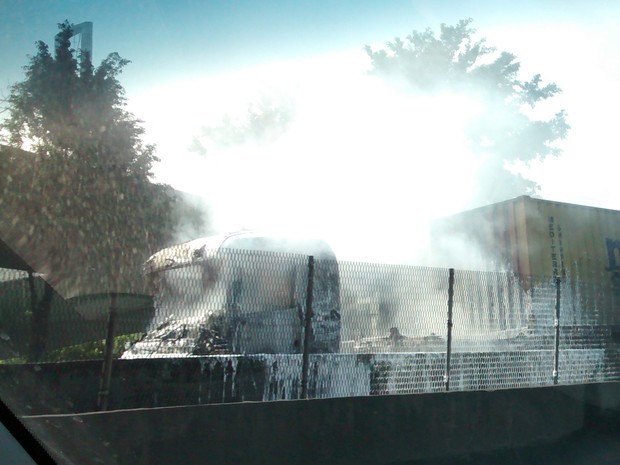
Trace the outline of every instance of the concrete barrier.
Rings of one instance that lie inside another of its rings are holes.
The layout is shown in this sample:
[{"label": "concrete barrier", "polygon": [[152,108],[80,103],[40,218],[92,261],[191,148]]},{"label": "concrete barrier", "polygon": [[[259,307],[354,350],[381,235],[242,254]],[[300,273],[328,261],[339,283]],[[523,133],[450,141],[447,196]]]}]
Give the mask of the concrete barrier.
[{"label": "concrete barrier", "polygon": [[[396,395],[300,401],[257,402],[128,410],[78,414],[27,416],[22,419],[31,430],[44,434],[57,452],[77,457],[74,463],[98,463],[92,457],[106,457],[106,463],[129,464],[269,464],[385,464],[489,452],[545,444],[568,436],[598,421],[601,412],[587,403],[615,398],[615,409],[620,397],[620,383],[410,395]],[[87,440],[81,442],[87,432]]]},{"label": "concrete barrier", "polygon": [[[111,410],[258,401],[293,400],[301,398],[302,357],[298,354],[258,354],[247,356],[236,355],[203,357],[120,360],[114,361],[107,407]],[[318,399],[380,395],[435,393],[445,391],[444,373],[445,353],[397,353],[393,354],[315,354],[310,357],[309,366],[308,397]],[[44,364],[0,365],[0,389],[17,390],[27,395],[28,403],[17,407],[20,415],[76,413],[94,411],[99,392],[102,362],[95,360]],[[531,351],[511,352],[457,353],[452,356],[450,383],[450,391],[473,391],[536,387],[552,384],[553,351]],[[573,350],[564,352],[561,384],[575,384],[607,381],[600,350]],[[46,391],[63,402],[50,402],[49,396],[39,399],[43,395],[40,385],[46,385]]]}]

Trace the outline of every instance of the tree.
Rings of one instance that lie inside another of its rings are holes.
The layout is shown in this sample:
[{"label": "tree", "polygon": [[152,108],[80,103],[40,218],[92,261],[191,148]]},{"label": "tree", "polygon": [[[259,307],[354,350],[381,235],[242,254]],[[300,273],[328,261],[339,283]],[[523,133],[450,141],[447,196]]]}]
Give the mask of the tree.
[{"label": "tree", "polygon": [[287,131],[294,118],[295,109],[293,100],[285,97],[275,98],[263,94],[258,101],[248,106],[246,113],[242,121],[236,121],[226,114],[219,125],[202,127],[201,133],[193,139],[191,150],[206,156],[211,148],[223,149],[248,143],[263,144],[269,144],[274,142]]},{"label": "tree", "polygon": [[506,165],[520,160],[525,162],[561,153],[554,142],[565,137],[569,128],[564,110],[556,113],[551,119],[539,120],[527,116],[524,107],[535,108],[541,101],[551,98],[561,91],[555,83],[543,85],[539,73],[526,82],[518,79],[520,64],[514,55],[504,52],[497,54],[494,48],[487,46],[484,39],[474,40],[475,30],[471,27],[472,19],[459,21],[454,27],[441,24],[439,37],[430,29],[420,32],[415,31],[404,40],[397,38],[392,42],[387,43],[387,49],[374,50],[369,46],[364,47],[372,61],[372,73],[399,83],[404,81],[410,89],[430,94],[452,92],[472,96],[482,103],[483,110],[471,123],[466,131],[474,152],[484,158],[483,173],[474,202],[492,202],[523,194],[535,194],[538,188],[536,184],[508,171]]},{"label": "tree", "polygon": [[[151,253],[169,243],[173,237],[175,193],[170,186],[153,183],[151,168],[156,159],[153,146],[142,143],[144,131],[139,121],[125,109],[125,97],[118,76],[129,62],[113,52],[95,68],[87,54],[77,57],[71,46],[72,26],[66,21],[59,26],[53,57],[45,43],[37,42],[37,51],[25,68],[25,80],[11,86],[7,102],[8,116],[1,126],[7,141],[13,147],[28,148],[30,153],[16,150],[8,151],[4,162],[9,169],[0,179],[2,236],[29,259],[31,265],[65,296],[101,292],[139,292],[141,288],[141,265]],[[41,312],[50,312],[48,306],[39,307]]]}]

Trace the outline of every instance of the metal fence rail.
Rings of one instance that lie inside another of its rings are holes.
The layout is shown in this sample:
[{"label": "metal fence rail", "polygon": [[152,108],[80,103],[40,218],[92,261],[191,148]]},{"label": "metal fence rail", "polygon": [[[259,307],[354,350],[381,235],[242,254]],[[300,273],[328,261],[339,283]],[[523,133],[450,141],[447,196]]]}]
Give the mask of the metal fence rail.
[{"label": "metal fence rail", "polygon": [[[131,301],[132,295],[87,296],[67,302],[55,294],[47,319],[36,318],[43,290],[43,279],[10,270],[0,270],[0,362],[13,364],[28,361],[36,334],[43,335],[45,346],[35,361],[64,361],[109,356],[109,375],[114,378],[111,359],[184,359],[200,357],[209,374],[220,363],[223,384],[227,375],[240,391],[246,372],[261,379],[264,386],[263,399],[348,396],[507,388],[620,380],[618,291],[610,282],[584,282],[575,277],[528,277],[505,272],[487,272],[334,261],[318,257],[239,250],[206,251],[182,266],[164,266],[149,275],[153,298]],[[106,396],[109,386],[102,381],[101,390]]]}]

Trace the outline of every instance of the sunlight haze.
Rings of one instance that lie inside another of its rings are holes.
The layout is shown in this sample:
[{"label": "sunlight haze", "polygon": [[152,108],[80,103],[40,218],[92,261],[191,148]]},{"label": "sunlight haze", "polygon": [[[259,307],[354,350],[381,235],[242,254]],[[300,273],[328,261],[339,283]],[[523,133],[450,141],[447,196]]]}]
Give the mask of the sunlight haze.
[{"label": "sunlight haze", "polygon": [[[530,163],[515,163],[512,169],[539,183],[541,198],[620,210],[620,199],[612,189],[619,166],[613,114],[620,104],[620,32],[617,6],[602,2],[594,7],[585,2],[522,2],[443,2],[440,8],[433,2],[319,2],[315,4],[278,1],[261,9],[251,2],[241,2],[237,8],[247,8],[246,14],[232,16],[230,4],[218,1],[189,9],[190,2],[125,2],[116,5],[23,1],[16,7],[1,3],[0,83],[5,96],[9,85],[23,78],[22,70],[38,39],[52,44],[58,21],[94,21],[94,63],[113,50],[133,61],[119,78],[126,89],[128,109],[144,122],[147,141],[156,144],[160,163],[153,169],[157,180],[203,198],[209,224],[214,232],[256,227],[325,236],[343,259],[401,262],[424,260],[428,221],[471,207],[471,193],[484,160],[471,154],[464,127],[483,105],[467,95],[445,94],[433,97],[404,92],[369,73],[370,59],[362,47],[382,48],[387,41],[429,28],[438,33],[440,23],[452,24],[471,17],[479,37],[485,37],[488,45],[517,55],[524,81],[540,72],[544,83],[555,82],[563,91],[536,110],[552,115],[563,108],[568,113],[569,136],[558,144],[563,154]],[[281,131],[262,142],[250,138],[221,147],[201,138],[205,128],[217,127],[226,119],[240,126],[247,123],[248,109],[261,103],[291,110]],[[317,17],[325,27],[316,29]]]}]

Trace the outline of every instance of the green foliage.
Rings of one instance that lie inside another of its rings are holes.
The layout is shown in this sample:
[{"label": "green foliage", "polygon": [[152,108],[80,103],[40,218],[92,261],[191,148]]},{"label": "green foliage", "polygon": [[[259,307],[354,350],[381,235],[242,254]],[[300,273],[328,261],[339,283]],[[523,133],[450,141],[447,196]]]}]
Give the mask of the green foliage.
[{"label": "green foliage", "polygon": [[[52,362],[57,362],[81,360],[98,360],[103,359],[105,352],[105,340],[97,340],[81,344],[61,348],[50,351],[45,354],[42,361],[47,363]],[[143,336],[142,332],[133,334],[116,336],[114,339],[113,358],[119,358],[129,345],[139,340]],[[23,364],[29,362],[25,356],[0,356],[0,364]]]},{"label": "green foliage", "polygon": [[7,102],[9,116],[2,125],[10,145],[29,149],[33,154],[12,151],[4,161],[8,175],[0,177],[0,190],[3,194],[1,217],[2,234],[12,244],[29,248],[31,264],[48,277],[65,295],[110,290],[131,292],[140,289],[141,264],[152,252],[171,242],[174,232],[174,206],[176,198],[171,187],[152,182],[152,165],[157,160],[153,146],[142,143],[144,130],[137,119],[125,109],[124,90],[117,78],[129,61],[113,52],[95,68],[87,54],[77,59],[70,42],[72,31],[69,22],[63,22],[59,27],[53,56],[44,42],[37,42],[37,52],[25,68],[25,80],[12,86]]},{"label": "green foliage", "polygon": [[[88,360],[103,359],[105,352],[105,340],[98,340],[82,344],[65,347],[52,351],[46,356],[46,361],[52,362],[56,362],[78,360]],[[116,336],[114,339],[113,358],[119,358],[130,344],[139,340],[144,335],[141,333]]]},{"label": "green foliage", "polygon": [[527,161],[552,155],[558,155],[559,151],[554,142],[565,137],[569,128],[564,111],[557,112],[552,118],[545,120],[536,120],[524,114],[524,107],[534,108],[541,102],[551,98],[561,91],[554,83],[543,85],[539,73],[526,82],[518,79],[520,64],[514,55],[506,52],[499,53],[492,47],[487,46],[484,39],[474,40],[475,31],[471,26],[472,19],[459,21],[455,26],[441,25],[439,37],[430,29],[420,32],[415,31],[404,40],[398,38],[387,44],[385,49],[375,50],[366,45],[366,50],[372,61],[372,73],[389,79],[397,85],[405,83],[408,88],[428,94],[451,92],[473,96],[482,104],[483,110],[469,126],[468,135],[473,150],[484,158],[485,164],[485,176],[478,186],[476,202],[492,202],[519,195],[537,192],[537,185],[507,171],[505,165],[518,160]]}]

